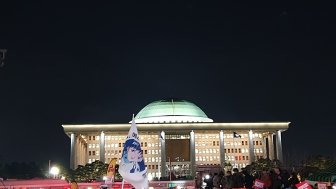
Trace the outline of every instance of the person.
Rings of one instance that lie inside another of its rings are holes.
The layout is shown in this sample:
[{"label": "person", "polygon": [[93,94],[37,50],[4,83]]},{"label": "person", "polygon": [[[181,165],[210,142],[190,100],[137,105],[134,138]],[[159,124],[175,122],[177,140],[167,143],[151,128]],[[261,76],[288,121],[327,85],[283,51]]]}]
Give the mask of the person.
[{"label": "person", "polygon": [[231,171],[227,171],[226,174],[227,174],[222,181],[223,188],[228,189],[232,189],[232,173]]},{"label": "person", "polygon": [[244,177],[244,184],[245,188],[251,189],[253,188],[254,178],[253,176],[249,174],[247,170],[243,170],[242,173]]},{"label": "person", "polygon": [[300,183],[299,182],[299,178],[298,180],[297,173],[296,172],[292,172],[290,176],[289,181],[290,188],[295,189],[297,189],[296,184]]},{"label": "person", "polygon": [[201,188],[202,184],[202,177],[200,173],[198,172],[196,176],[196,188],[199,188],[197,189]]},{"label": "person", "polygon": [[290,185],[289,181],[290,175],[288,171],[286,170],[281,170],[280,174],[281,178],[282,186],[283,184],[282,188],[286,188],[285,189],[290,187]]},{"label": "person", "polygon": [[232,179],[232,188],[243,188],[244,186],[244,180],[243,175],[239,172],[238,168],[234,168],[233,170]]},{"label": "person", "polygon": [[213,189],[220,189],[220,178],[218,174],[216,173],[214,173],[213,182]]},{"label": "person", "polygon": [[264,188],[266,189],[270,189],[270,188],[272,184],[271,178],[269,172],[265,170],[263,170],[261,174],[261,179],[260,177],[261,181],[263,181],[265,183]]},{"label": "person", "polygon": [[208,178],[205,178],[204,181],[206,183],[206,187],[204,188],[208,189],[212,189],[213,187],[213,178],[211,172],[208,176]]},{"label": "person", "polygon": [[281,171],[279,167],[276,167],[276,169],[275,167],[271,173],[271,180],[272,182],[271,189],[281,189],[283,184],[282,182]]}]

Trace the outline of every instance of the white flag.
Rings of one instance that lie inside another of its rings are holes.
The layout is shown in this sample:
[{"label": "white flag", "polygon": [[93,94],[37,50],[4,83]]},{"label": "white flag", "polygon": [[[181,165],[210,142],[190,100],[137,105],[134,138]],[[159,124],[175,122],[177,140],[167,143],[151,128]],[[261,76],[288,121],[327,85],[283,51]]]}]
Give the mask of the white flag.
[{"label": "white flag", "polygon": [[139,139],[138,133],[135,122],[133,117],[131,128],[130,129],[123,148],[122,156],[119,168],[119,172],[123,179],[131,184],[137,189],[147,189],[148,187],[147,171],[146,169],[144,160]]}]

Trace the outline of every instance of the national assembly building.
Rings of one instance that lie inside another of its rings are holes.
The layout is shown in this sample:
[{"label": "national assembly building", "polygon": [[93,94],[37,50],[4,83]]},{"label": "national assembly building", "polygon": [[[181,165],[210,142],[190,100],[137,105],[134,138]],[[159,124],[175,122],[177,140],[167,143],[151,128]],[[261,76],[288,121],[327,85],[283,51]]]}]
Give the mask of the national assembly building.
[{"label": "national assembly building", "polygon": [[[152,177],[167,177],[172,170],[175,175],[184,176],[195,176],[198,166],[217,165],[223,167],[229,163],[234,167],[242,168],[261,158],[277,159],[283,161],[281,133],[289,128],[289,122],[267,122],[235,123],[215,122],[211,119],[197,106],[193,103],[185,100],[173,99],[166,99],[153,102],[144,107],[141,111],[136,114],[135,118],[148,174]],[[84,165],[99,160],[108,164],[112,158],[116,158],[120,161],[125,140],[131,125],[129,122],[122,124],[66,124],[62,125],[66,134],[71,138],[70,168],[75,169],[79,165]]]}]

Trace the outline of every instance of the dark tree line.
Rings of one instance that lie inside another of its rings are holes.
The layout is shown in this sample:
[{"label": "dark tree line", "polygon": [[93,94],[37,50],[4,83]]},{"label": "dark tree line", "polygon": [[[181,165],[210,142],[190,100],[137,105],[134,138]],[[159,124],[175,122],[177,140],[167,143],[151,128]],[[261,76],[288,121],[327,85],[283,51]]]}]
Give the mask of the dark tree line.
[{"label": "dark tree line", "polygon": [[46,176],[43,174],[43,170],[38,165],[33,162],[28,163],[24,162],[11,162],[13,163],[5,164],[0,163],[0,177],[4,179],[26,179],[39,178],[43,178]]}]

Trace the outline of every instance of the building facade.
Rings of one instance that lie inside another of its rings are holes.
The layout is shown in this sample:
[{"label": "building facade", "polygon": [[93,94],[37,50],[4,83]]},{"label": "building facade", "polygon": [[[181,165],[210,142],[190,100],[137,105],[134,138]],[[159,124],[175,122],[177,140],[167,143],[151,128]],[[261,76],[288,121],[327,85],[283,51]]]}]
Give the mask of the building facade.
[{"label": "building facade", "polygon": [[[173,172],[175,176],[195,176],[197,166],[204,165],[221,165],[223,168],[228,162],[234,167],[241,168],[260,158],[265,158],[283,160],[282,150],[281,133],[289,128],[289,122],[232,123],[217,123],[207,117],[205,113],[193,103],[183,100],[169,99],[152,102],[142,109],[135,117],[148,174],[154,177],[166,177]],[[131,123],[123,124],[92,124],[70,125],[62,125],[66,134],[71,138],[71,145],[70,166],[73,170],[79,165],[83,165],[98,160],[107,163],[113,158],[120,160],[124,142],[128,133]]]}]

